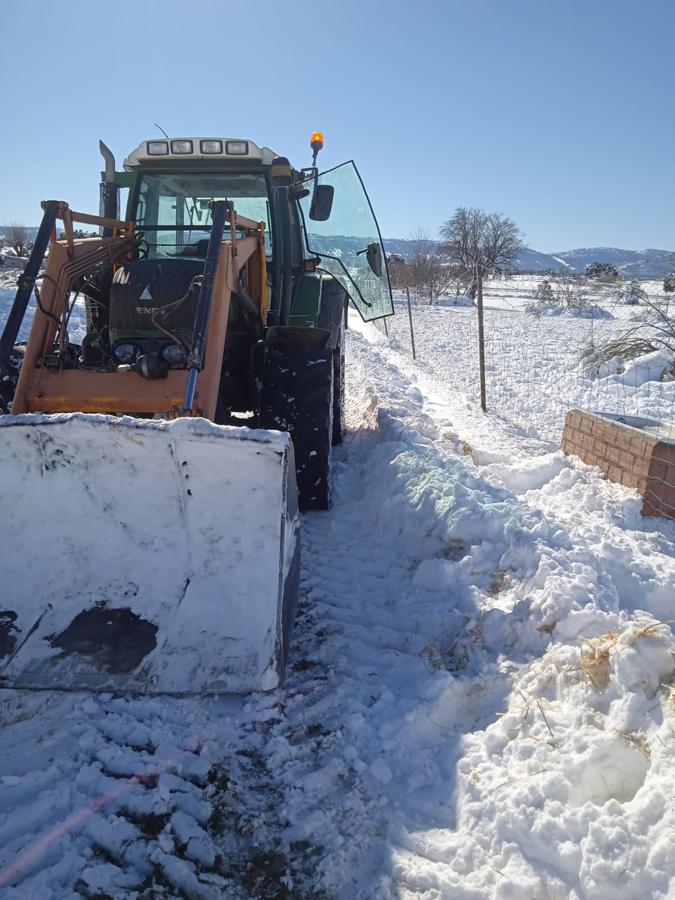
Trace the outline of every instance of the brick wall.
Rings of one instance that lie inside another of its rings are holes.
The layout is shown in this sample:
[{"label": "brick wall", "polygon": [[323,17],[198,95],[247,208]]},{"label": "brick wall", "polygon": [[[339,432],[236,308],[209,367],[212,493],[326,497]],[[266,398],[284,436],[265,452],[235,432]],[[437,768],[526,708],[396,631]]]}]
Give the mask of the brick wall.
[{"label": "brick wall", "polygon": [[644,498],[642,513],[646,516],[662,516],[675,519],[675,443],[665,442],[655,436],[607,418],[579,410],[571,410],[567,415],[563,432],[562,448],[566,455],[576,455],[585,463],[599,467],[608,479],[637,490]]}]

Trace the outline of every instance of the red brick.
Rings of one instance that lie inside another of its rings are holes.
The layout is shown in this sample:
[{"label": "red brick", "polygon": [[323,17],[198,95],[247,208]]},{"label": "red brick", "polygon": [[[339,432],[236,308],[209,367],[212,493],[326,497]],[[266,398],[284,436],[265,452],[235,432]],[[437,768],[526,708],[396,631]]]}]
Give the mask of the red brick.
[{"label": "red brick", "polygon": [[635,453],[641,455],[648,455],[651,451],[655,443],[642,436],[638,437],[633,437],[632,442],[632,448]]},{"label": "red brick", "polygon": [[651,462],[651,457],[637,454],[633,454],[633,463],[632,467],[633,471],[645,475],[648,473]]},{"label": "red brick", "polygon": [[612,481],[617,483],[621,483],[621,478],[622,474],[620,469],[614,465],[610,465],[606,476]]},{"label": "red brick", "polygon": [[616,448],[612,446],[608,446],[606,454],[607,459],[611,462],[617,464],[619,463],[620,455],[620,451]]},{"label": "red brick", "polygon": [[611,440],[614,433],[614,429],[612,425],[600,419],[593,420],[593,432],[596,436],[601,437],[606,440]]},{"label": "red brick", "polygon": [[639,477],[632,473],[628,471],[623,471],[621,481],[624,486],[638,490],[639,488],[640,481]]},{"label": "red brick", "polygon": [[619,464],[622,468],[628,472],[632,472],[633,464],[633,455],[630,453],[625,451],[621,451],[619,457]]},{"label": "red brick", "polygon": [[624,434],[615,430],[607,437],[608,443],[615,447],[621,451],[630,451],[631,447],[630,442],[630,437],[628,437]]}]

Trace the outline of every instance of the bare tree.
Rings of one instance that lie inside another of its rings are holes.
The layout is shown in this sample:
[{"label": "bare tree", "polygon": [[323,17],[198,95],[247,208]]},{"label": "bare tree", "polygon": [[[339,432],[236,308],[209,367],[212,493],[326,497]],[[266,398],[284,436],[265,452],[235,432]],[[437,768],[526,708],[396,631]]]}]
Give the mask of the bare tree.
[{"label": "bare tree", "polygon": [[441,226],[442,250],[450,261],[464,270],[482,278],[511,268],[519,253],[523,248],[523,235],[513,220],[508,217],[495,213],[489,214],[478,208],[459,207],[452,217]]},{"label": "bare tree", "polygon": [[16,223],[10,223],[7,233],[7,238],[9,246],[13,248],[18,256],[26,256],[30,250],[29,233],[27,227]]},{"label": "bare tree", "polygon": [[443,250],[450,261],[466,273],[472,273],[472,297],[475,289],[478,311],[479,352],[481,403],[482,410],[486,411],[485,360],[483,305],[483,278],[510,268],[523,247],[523,235],[513,220],[498,213],[489,213],[477,208],[459,207],[454,215],[441,226],[440,233],[443,240]]},{"label": "bare tree", "polygon": [[449,268],[439,252],[438,244],[430,238],[428,231],[421,226],[417,226],[410,237],[412,245],[412,256],[407,266],[408,282],[407,286],[419,296],[428,296],[430,304],[447,290],[452,279]]}]

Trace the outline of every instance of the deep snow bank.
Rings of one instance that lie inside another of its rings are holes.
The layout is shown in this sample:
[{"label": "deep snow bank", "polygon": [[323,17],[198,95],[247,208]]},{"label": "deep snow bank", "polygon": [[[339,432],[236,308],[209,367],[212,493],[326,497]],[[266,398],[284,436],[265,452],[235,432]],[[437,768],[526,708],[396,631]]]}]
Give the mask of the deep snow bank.
[{"label": "deep snow bank", "polygon": [[289,785],[285,810],[291,825],[289,838],[324,846],[316,867],[322,885],[335,897],[564,898],[669,897],[675,856],[671,838],[673,815],[668,799],[675,783],[673,710],[668,692],[674,647],[670,629],[654,620],[674,579],[672,548],[660,536],[626,528],[628,495],[598,492],[599,480],[556,454],[541,457],[536,466],[520,459],[496,472],[478,469],[424,412],[425,397],[392,363],[397,357],[378,344],[375,351],[352,337],[352,388],[361,396],[355,408],[362,427],[349,446],[333,522],[312,518],[307,525],[310,559],[305,580],[316,619],[312,674],[326,678],[289,696],[286,711],[294,735],[319,722],[323,741],[290,741],[282,728],[270,745],[271,763]]}]

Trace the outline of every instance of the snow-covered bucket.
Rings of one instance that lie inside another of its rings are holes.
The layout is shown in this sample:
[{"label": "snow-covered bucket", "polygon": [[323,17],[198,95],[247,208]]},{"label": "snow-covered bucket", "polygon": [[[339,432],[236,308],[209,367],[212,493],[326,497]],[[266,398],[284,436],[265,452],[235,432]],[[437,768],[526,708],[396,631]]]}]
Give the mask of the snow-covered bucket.
[{"label": "snow-covered bucket", "polygon": [[299,567],[298,522],[292,444],[287,434],[218,426],[200,418],[157,421],[96,415],[0,416],[0,683],[11,686],[187,694],[270,690],[278,684],[294,609]]}]

